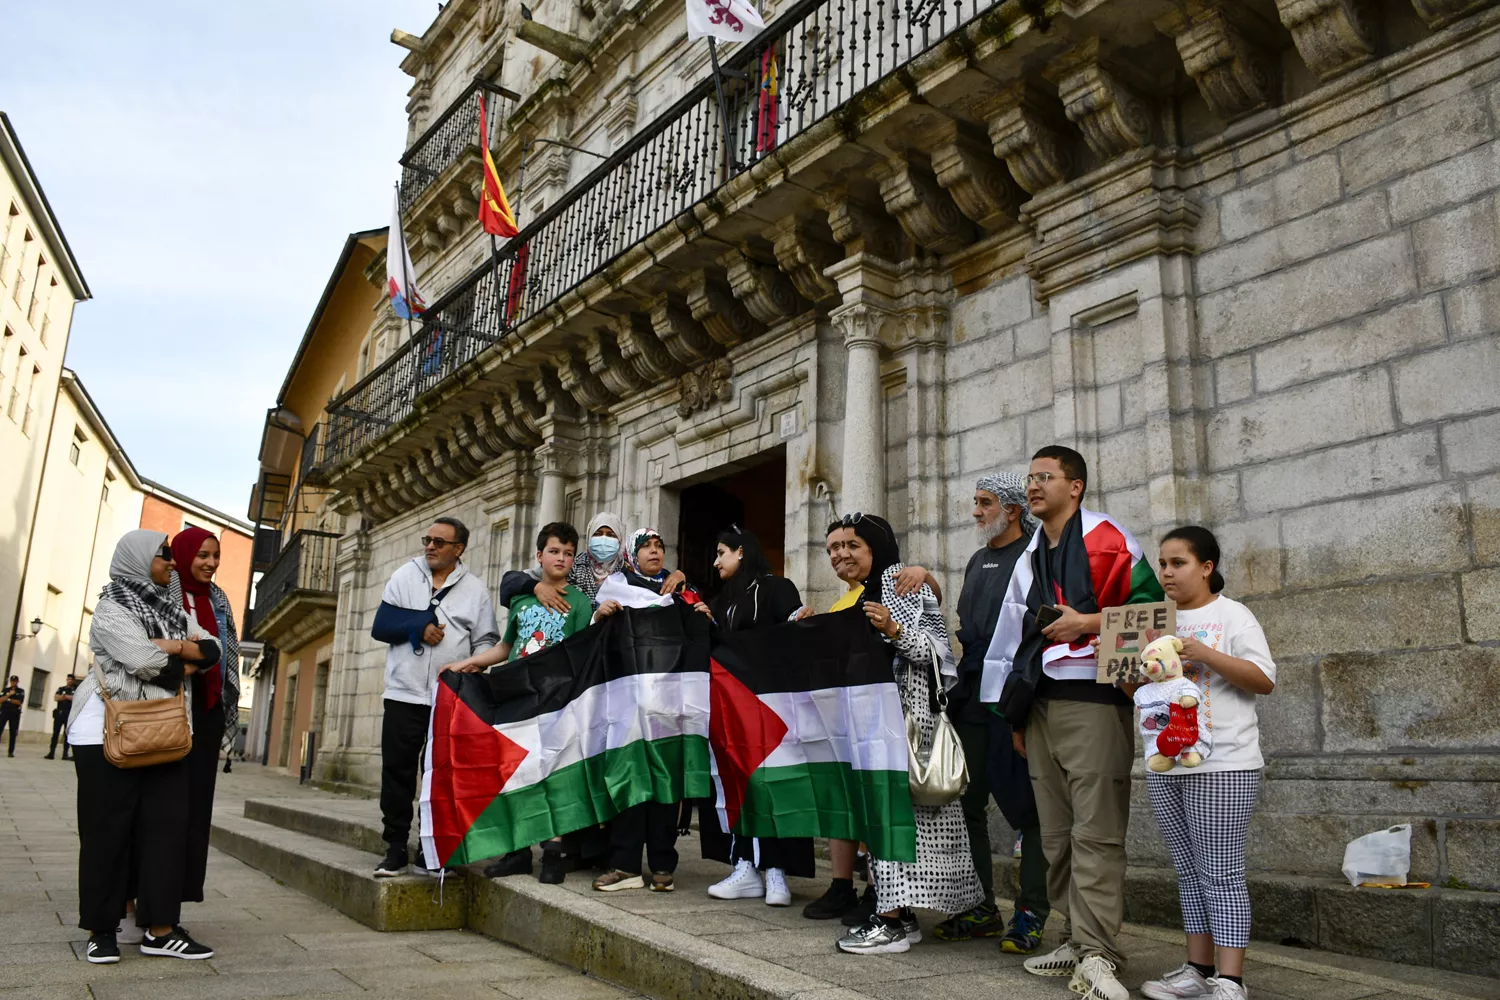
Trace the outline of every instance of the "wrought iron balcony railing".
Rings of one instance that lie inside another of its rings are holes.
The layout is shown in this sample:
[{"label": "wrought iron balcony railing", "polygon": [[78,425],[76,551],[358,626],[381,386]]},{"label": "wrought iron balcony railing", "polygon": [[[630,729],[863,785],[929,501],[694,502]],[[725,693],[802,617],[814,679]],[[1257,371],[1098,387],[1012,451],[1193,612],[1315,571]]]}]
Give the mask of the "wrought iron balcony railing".
[{"label": "wrought iron balcony railing", "polygon": [[305,437],[302,445],[299,469],[299,484],[317,484],[321,482],[325,459],[325,438],[322,433],[323,424],[315,424]]},{"label": "wrought iron balcony railing", "polygon": [[431,305],[414,337],[330,406],[326,461],[331,468],[353,456],[411,413],[416,399],[437,386],[487,348],[724,184],[983,14],[1002,5],[1002,0],[802,0],[727,60],[723,114],[712,77],[701,82],[505,244],[497,261],[482,264]]},{"label": "wrought iron balcony railing", "polygon": [[304,529],[295,534],[257,584],[254,605],[256,623],[265,622],[283,601],[301,592],[331,594],[336,590],[335,562],[338,533]]},{"label": "wrought iron balcony railing", "polygon": [[428,128],[405,152],[399,162],[402,167],[401,212],[405,215],[435,181],[460,159],[478,154],[479,95],[486,94],[488,142],[493,150],[503,134],[505,120],[513,109],[518,96],[507,89],[477,78]]}]

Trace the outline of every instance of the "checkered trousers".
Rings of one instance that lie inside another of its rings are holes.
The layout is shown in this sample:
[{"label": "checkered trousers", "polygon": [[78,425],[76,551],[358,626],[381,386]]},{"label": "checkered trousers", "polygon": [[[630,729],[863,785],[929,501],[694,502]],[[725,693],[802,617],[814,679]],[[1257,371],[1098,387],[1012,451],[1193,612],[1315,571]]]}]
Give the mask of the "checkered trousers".
[{"label": "checkered trousers", "polygon": [[1150,801],[1159,827],[1168,845],[1177,874],[1184,927],[1188,934],[1211,934],[1216,947],[1245,948],[1249,942],[1251,910],[1246,881],[1246,845],[1248,824],[1256,802],[1261,776],[1259,770],[1146,775]]}]

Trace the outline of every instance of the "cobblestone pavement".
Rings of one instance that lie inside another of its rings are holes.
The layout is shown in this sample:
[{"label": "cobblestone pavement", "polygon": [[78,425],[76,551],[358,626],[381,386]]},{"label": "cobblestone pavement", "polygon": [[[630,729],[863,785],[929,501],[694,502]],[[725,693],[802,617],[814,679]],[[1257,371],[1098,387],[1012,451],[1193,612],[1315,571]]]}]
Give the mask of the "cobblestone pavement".
[{"label": "cobblestone pavement", "polygon": [[[466,930],[379,934],[213,849],[210,854],[207,900],[185,905],[182,920],[194,936],[216,948],[215,959],[196,962],[142,957],[126,946],[118,966],[93,966],[79,957],[87,935],[76,926],[77,852],[73,765],[40,759],[43,748],[19,747],[17,757],[0,761],[0,1000],[234,1000],[276,997],[404,998],[428,1000],[496,998],[523,1000],[611,1000],[632,994]],[[254,766],[220,776],[218,808],[240,809],[247,794],[299,795],[297,785]]]}]

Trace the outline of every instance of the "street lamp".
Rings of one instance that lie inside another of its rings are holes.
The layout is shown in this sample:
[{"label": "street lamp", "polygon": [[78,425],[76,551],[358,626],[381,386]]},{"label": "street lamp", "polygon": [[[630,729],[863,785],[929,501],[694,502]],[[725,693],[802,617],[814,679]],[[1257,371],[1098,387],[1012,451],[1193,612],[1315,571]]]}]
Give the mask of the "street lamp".
[{"label": "street lamp", "polygon": [[41,630],[44,624],[40,617],[36,617],[29,624],[29,634],[23,633],[15,634],[14,638],[18,640],[23,639],[33,638],[37,636]]}]

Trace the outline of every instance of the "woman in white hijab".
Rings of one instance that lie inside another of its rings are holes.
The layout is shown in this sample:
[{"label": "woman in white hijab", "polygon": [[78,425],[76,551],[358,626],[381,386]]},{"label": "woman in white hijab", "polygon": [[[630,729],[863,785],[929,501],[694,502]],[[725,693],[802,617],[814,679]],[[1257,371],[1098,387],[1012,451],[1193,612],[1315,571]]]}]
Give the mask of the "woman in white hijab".
[{"label": "woman in white hijab", "polygon": [[127,533],[117,545],[110,567],[110,578],[96,604],[89,640],[95,663],[75,692],[67,735],[75,753],[79,840],[79,926],[91,933],[85,958],[94,965],[119,962],[118,934],[128,899],[136,895],[135,921],[145,932],[139,939],[141,954],[186,959],[211,958],[214,951],[192,940],[179,925],[187,830],[188,777],[186,760],[136,768],[117,768],[104,757],[105,700],[97,695],[101,677],[111,701],[161,699],[174,695],[199,664],[213,664],[221,657],[217,642],[170,598],[168,587],[174,566],[166,534],[138,529]]}]

